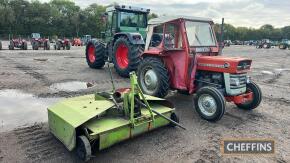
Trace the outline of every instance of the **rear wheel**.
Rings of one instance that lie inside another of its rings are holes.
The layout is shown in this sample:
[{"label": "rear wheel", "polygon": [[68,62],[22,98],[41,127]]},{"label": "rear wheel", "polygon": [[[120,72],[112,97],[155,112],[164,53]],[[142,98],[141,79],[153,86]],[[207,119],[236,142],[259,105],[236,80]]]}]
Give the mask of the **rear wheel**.
[{"label": "rear wheel", "polygon": [[48,40],[45,44],[45,50],[50,50],[50,42]]},{"label": "rear wheel", "polygon": [[76,152],[79,158],[83,160],[84,161],[88,161],[90,159],[91,155],[91,146],[89,141],[86,136],[79,136],[77,137],[76,148]]},{"label": "rear wheel", "polygon": [[[175,122],[179,123],[179,117],[175,114],[177,113],[173,113],[170,115],[170,119],[174,121]],[[176,125],[177,124],[171,123],[170,122],[170,126],[175,127]]]},{"label": "rear wheel", "polygon": [[129,73],[136,70],[141,59],[140,58],[140,54],[142,53],[142,49],[140,45],[134,45],[129,42],[127,38],[123,37],[119,37],[114,44],[113,51],[113,60],[114,66],[118,74],[123,77],[129,77]]},{"label": "rear wheel", "polygon": [[12,41],[10,41],[9,48],[9,50],[14,50],[14,42]]},{"label": "rear wheel", "polygon": [[253,93],[253,97],[252,100],[246,102],[241,104],[236,104],[237,106],[238,107],[242,109],[249,110],[250,110],[254,109],[258,107],[262,100],[262,94],[261,90],[257,84],[252,81],[251,82],[247,84],[247,92],[251,92]]},{"label": "rear wheel", "polygon": [[66,45],[66,50],[70,50],[71,46],[70,42],[69,44],[68,42]]},{"label": "rear wheel", "polygon": [[39,47],[38,42],[33,42],[32,46],[33,50],[38,50],[38,45]]},{"label": "rear wheel", "polygon": [[27,42],[23,42],[23,47],[22,45],[23,50],[27,50]]},{"label": "rear wheel", "polygon": [[137,79],[140,86],[143,92],[143,93],[154,96],[159,97],[165,97],[167,94],[169,90],[169,77],[167,68],[165,66],[162,61],[158,58],[150,57],[145,57],[147,58],[143,59],[138,67],[138,72],[137,70],[138,77]]},{"label": "rear wheel", "polygon": [[195,108],[197,112],[200,116],[202,118],[209,121],[217,121],[221,119],[224,114],[226,105],[224,96],[223,95],[219,90],[213,87],[209,87],[205,86],[207,87],[203,87],[198,90],[196,95],[194,99]]},{"label": "rear wheel", "polygon": [[95,41],[91,41],[93,42],[89,42],[86,47],[86,59],[89,66],[91,68],[99,69],[103,67],[105,63],[105,49],[104,45],[99,42]]},{"label": "rear wheel", "polygon": [[2,50],[2,42],[0,40],[0,50]]}]

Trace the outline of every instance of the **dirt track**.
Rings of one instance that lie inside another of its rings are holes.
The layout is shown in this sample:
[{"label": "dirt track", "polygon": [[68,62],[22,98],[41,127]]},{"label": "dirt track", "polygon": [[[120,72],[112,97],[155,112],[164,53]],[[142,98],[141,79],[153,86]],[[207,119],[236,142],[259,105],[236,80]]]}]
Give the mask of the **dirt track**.
[{"label": "dirt track", "polygon": [[[244,46],[225,47],[224,54],[228,56],[240,56],[253,58],[253,66],[252,77],[260,86],[263,92],[263,101],[259,108],[250,112],[237,109],[233,104],[227,104],[227,111],[222,120],[216,123],[210,123],[200,119],[192,107],[192,96],[181,95],[173,92],[167,98],[174,102],[181,122],[188,130],[184,131],[178,128],[166,127],[138,137],[132,140],[121,143],[99,153],[90,161],[95,162],[202,162],[290,162],[290,88],[290,64],[290,50],[281,50],[277,48],[256,50],[254,47]],[[95,70],[88,68],[83,54],[85,49],[81,47],[74,47],[69,51],[41,50],[35,51],[30,50],[26,51],[17,50],[13,51],[4,50],[0,52],[0,120],[2,124],[0,128],[0,162],[79,162],[78,158],[66,150],[63,145],[50,134],[47,126],[45,108],[59,99],[88,93],[97,90],[107,90],[111,88],[107,69],[101,70]],[[276,152],[274,156],[223,156],[220,151],[220,140],[224,138],[273,138],[276,142]],[[72,91],[68,89],[61,89],[66,86],[52,87],[55,83],[65,83],[70,81],[76,81],[68,88],[81,87],[80,90]],[[122,79],[114,72],[114,77],[117,81],[117,87],[123,87],[128,86],[128,79]],[[94,86],[87,89],[81,89],[88,81]]]}]

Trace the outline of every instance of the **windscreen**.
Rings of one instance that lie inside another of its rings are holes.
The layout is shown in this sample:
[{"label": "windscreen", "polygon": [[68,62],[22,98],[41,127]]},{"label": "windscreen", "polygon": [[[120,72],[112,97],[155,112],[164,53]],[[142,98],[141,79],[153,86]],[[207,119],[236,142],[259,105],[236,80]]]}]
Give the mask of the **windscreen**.
[{"label": "windscreen", "polygon": [[133,27],[137,27],[146,28],[147,24],[146,19],[146,14],[144,13],[127,12],[121,12],[121,16],[120,25],[122,26]]},{"label": "windscreen", "polygon": [[38,33],[33,33],[32,36],[32,38],[40,38],[40,34]]},{"label": "windscreen", "polygon": [[206,22],[198,22],[186,21],[185,26],[186,26],[187,34],[188,39],[190,47],[199,46],[216,46],[216,43],[214,38],[212,29],[210,24]]}]

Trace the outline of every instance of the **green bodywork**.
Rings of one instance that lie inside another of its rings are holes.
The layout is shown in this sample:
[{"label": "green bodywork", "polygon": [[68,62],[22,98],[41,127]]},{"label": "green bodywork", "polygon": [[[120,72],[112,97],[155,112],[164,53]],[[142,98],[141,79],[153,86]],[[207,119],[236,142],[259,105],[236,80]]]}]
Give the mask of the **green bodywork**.
[{"label": "green bodywork", "polygon": [[[66,99],[56,104],[48,109],[48,119],[50,130],[66,147],[70,151],[74,149],[76,145],[76,137],[82,134],[88,138],[90,142],[93,142],[98,145],[98,149],[101,150],[109,147],[119,142],[133,137],[140,134],[147,132],[156,128],[170,124],[169,121],[152,112],[151,108],[169,118],[174,111],[173,105],[164,99],[158,98],[151,96],[143,95],[137,83],[135,74],[130,74],[131,84],[131,90],[122,94],[123,101],[121,109],[115,106],[117,105],[110,99],[106,98],[99,93]],[[136,116],[136,112],[134,108],[135,103],[133,99],[137,97],[148,107],[140,107],[141,113],[140,115]]]}]

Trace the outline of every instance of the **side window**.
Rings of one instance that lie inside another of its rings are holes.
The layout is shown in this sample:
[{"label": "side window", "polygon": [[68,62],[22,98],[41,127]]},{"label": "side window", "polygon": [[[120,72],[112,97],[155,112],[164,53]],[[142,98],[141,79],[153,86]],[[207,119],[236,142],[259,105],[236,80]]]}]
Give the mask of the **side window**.
[{"label": "side window", "polygon": [[181,32],[179,26],[175,24],[166,24],[164,35],[164,44],[165,48],[170,49],[178,49],[182,48],[182,41]]},{"label": "side window", "polygon": [[108,16],[107,25],[107,31],[111,31],[112,23],[112,12],[110,12],[112,11],[108,12]]},{"label": "side window", "polygon": [[155,47],[159,46],[162,41],[163,37],[163,25],[160,25],[155,27],[154,26],[153,31],[150,43],[150,47]]},{"label": "side window", "polygon": [[118,13],[114,12],[112,18],[112,29],[116,29],[117,27],[117,14]]}]

